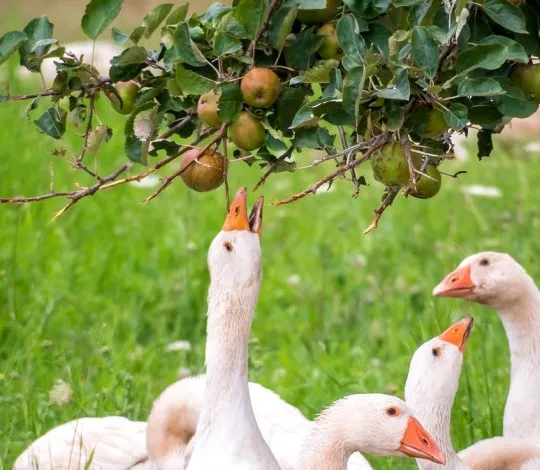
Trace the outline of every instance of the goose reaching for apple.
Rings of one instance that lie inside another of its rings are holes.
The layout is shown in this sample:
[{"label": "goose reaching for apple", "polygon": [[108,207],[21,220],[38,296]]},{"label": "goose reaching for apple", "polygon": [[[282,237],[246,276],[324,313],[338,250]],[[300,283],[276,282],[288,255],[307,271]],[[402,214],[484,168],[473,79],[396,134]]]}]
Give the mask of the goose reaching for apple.
[{"label": "goose reaching for apple", "polygon": [[540,293],[534,282],[521,265],[508,254],[492,252],[483,252],[468,257],[433,290],[434,296],[460,298],[486,305],[496,310],[504,326],[509,343],[511,362],[510,388],[505,408],[503,433],[505,437],[512,437],[530,440],[540,445]]},{"label": "goose reaching for apple", "polygon": [[450,424],[453,401],[458,388],[463,360],[463,354],[472,326],[472,318],[466,318],[452,326],[440,335],[426,342],[417,349],[411,361],[409,372],[405,387],[405,397],[407,403],[439,444],[446,459],[446,464],[442,466],[433,464],[424,460],[417,460],[418,468],[422,470],[521,470],[523,465],[530,462],[532,458],[540,457],[540,449],[532,443],[521,439],[497,437],[481,441],[457,454],[453,447],[450,434]]}]

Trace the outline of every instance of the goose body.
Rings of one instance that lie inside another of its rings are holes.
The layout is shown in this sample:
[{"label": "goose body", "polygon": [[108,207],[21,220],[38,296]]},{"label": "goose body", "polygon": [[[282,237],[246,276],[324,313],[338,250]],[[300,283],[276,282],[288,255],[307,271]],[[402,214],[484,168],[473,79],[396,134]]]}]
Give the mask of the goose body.
[{"label": "goose body", "polygon": [[529,440],[540,445],[540,293],[535,283],[519,263],[508,254],[491,252],[482,252],[467,258],[433,290],[433,294],[440,297],[456,297],[483,304],[496,310],[503,324],[508,339],[511,359],[511,369],[510,386],[504,413],[503,436]]},{"label": "goose body", "polygon": [[122,417],[113,416],[100,418],[87,417],[68,422],[54,428],[39,438],[16,459],[13,470],[51,470],[55,469],[70,470],[88,469],[93,470],[125,470],[144,464],[147,458],[146,443],[146,423],[132,421]]},{"label": "goose body", "polygon": [[[206,385],[204,376],[196,376],[183,379],[169,386],[155,402],[148,420],[148,448],[153,460],[160,461],[170,453],[175,452],[179,455],[185,452],[188,445],[196,430]],[[300,468],[298,462],[303,444],[312,430],[314,423],[306,418],[298,409],[286,402],[276,393],[256,383],[249,382],[249,391],[256,420],[264,439],[268,443],[282,470],[294,470]],[[350,458],[347,466],[347,470],[366,470],[372,468],[360,453],[354,453]]]}]

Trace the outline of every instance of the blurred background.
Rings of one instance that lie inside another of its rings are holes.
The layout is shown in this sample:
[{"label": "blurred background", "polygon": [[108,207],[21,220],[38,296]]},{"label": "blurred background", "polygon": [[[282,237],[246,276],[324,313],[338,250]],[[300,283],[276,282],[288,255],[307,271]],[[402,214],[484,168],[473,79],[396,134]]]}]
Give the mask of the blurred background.
[{"label": "blurred background", "polygon": [[[536,261],[540,246],[539,160],[538,120],[532,119],[516,124],[497,143],[493,156],[478,162],[474,146],[465,141],[458,160],[443,165],[444,172],[468,171],[457,179],[444,176],[441,192],[431,200],[397,198],[374,233],[363,236],[384,188],[373,180],[369,166],[360,167],[369,184],[353,200],[350,183],[338,180],[332,188],[287,206],[273,207],[268,203],[304,189],[332,170],[332,161],[314,169],[272,175],[260,192],[267,200],[264,225],[264,281],[253,327],[250,351],[250,379],[271,388],[311,417],[334,400],[349,393],[380,392],[402,395],[410,359],[416,347],[469,313],[476,319],[453,412],[453,443],[458,450],[483,437],[500,434],[508,381],[509,361],[505,334],[494,311],[453,300],[433,300],[431,289],[468,254],[485,250],[510,252],[538,280],[540,268]],[[38,436],[54,426],[80,416],[118,414],[145,421],[154,398],[177,378],[203,371],[207,285],[206,251],[226,215],[222,189],[208,194],[193,193],[179,180],[147,206],[139,203],[154,190],[142,184],[126,185],[85,199],[54,223],[48,222],[66,201],[0,206],[0,468],[10,468],[16,456]],[[88,183],[51,152],[60,146],[80,146],[80,136],[69,135],[60,143],[39,134],[25,113],[28,102],[0,103],[0,197],[48,193],[51,162],[57,191]],[[21,28],[35,16],[46,14],[55,25],[55,38],[65,41],[84,40],[79,25],[86,1],[1,1],[2,33]],[[94,166],[105,173],[124,161],[122,132],[125,118],[112,112],[105,99],[98,102],[98,117],[118,134],[102,147]],[[39,79],[20,73],[16,59],[0,67],[1,82],[13,94],[41,91]],[[127,1],[115,26],[129,32],[158,1]],[[255,186],[263,171],[238,161],[230,167],[230,187]],[[414,461],[371,459],[376,469],[415,469]],[[304,165],[321,155],[314,153],[297,157]],[[203,11],[210,1],[193,1],[194,11]]]}]

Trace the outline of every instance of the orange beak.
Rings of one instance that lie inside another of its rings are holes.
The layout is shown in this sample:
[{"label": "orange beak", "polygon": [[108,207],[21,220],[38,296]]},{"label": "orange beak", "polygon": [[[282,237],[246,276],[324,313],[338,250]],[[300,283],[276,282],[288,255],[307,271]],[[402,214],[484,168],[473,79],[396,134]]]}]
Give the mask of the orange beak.
[{"label": "orange beak", "polygon": [[446,464],[446,459],[432,437],[415,418],[410,417],[408,423],[405,433],[401,441],[401,445],[397,450],[408,456],[418,458],[429,460],[439,464]]},{"label": "orange beak", "polygon": [[458,347],[462,353],[467,344],[468,340],[473,324],[473,317],[467,317],[453,325],[440,335],[439,334],[439,339],[449,343],[453,344]]},{"label": "orange beak", "polygon": [[262,222],[264,198],[260,197],[256,202],[248,219],[247,210],[247,190],[245,187],[239,189],[230,207],[229,212],[221,231],[247,230],[256,233],[261,237],[262,231]]},{"label": "orange beak", "polygon": [[471,278],[471,267],[467,265],[457,269],[446,277],[433,291],[433,296],[444,297],[454,297],[458,298],[473,294],[474,292],[475,285]]}]

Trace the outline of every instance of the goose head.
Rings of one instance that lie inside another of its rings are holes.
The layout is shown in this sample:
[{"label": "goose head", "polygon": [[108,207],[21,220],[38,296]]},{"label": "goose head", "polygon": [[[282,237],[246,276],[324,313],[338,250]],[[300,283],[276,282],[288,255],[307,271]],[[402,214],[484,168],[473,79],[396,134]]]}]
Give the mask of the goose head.
[{"label": "goose head", "polygon": [[247,193],[246,188],[240,188],[237,193],[231,205],[222,228],[211,243],[208,253],[208,265],[212,282],[219,282],[220,287],[237,291],[248,289],[261,280],[261,245],[263,206],[264,198],[260,197],[256,202],[249,216],[247,210]]},{"label": "goose head", "polygon": [[396,397],[382,394],[361,394],[349,396],[337,402],[323,413],[317,421],[329,421],[327,429],[338,428],[344,435],[339,436],[339,441],[347,443],[350,452],[358,451],[370,453],[375,455],[401,457],[405,456],[426,459],[439,463],[444,463],[445,459],[433,438],[413,416],[407,404],[403,401]]},{"label": "goose head", "polygon": [[534,283],[519,263],[517,263],[509,254],[493,252],[482,252],[465,258],[457,268],[447,276],[443,280],[433,291],[433,296],[461,298],[498,308],[515,301],[524,295]]},{"label": "goose head", "polygon": [[444,399],[448,408],[451,408],[458,386],[463,360],[463,354],[474,321],[470,316],[456,323],[439,335],[424,343],[415,351],[410,364],[409,373],[405,387],[405,400],[414,410],[426,407],[435,409],[435,400],[442,405]]}]

